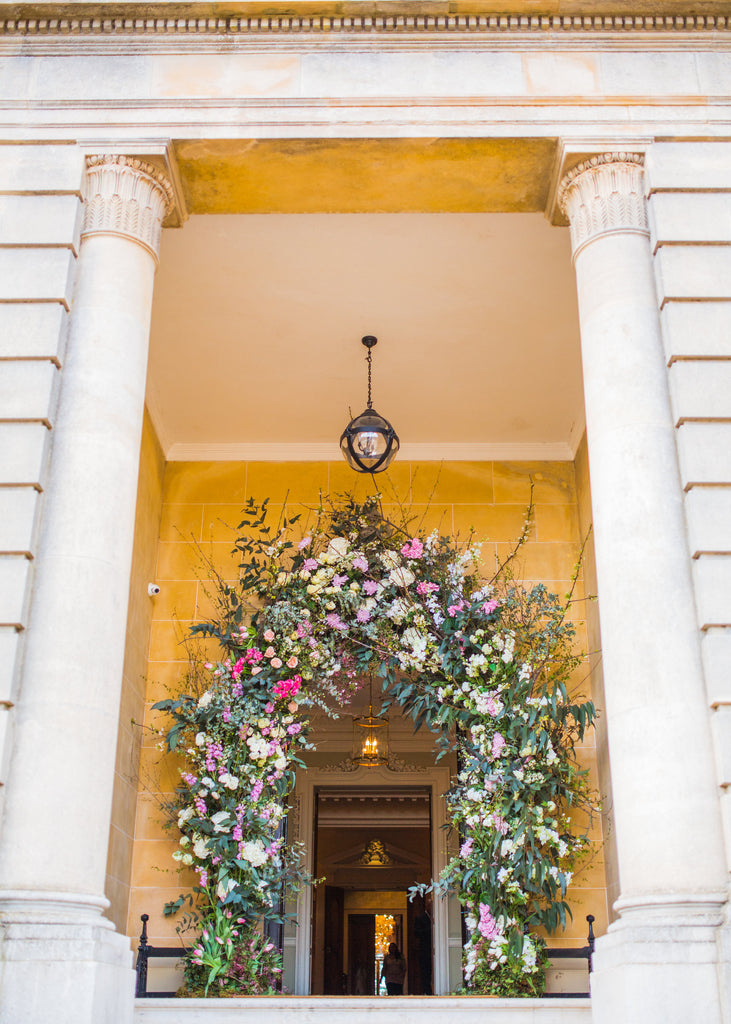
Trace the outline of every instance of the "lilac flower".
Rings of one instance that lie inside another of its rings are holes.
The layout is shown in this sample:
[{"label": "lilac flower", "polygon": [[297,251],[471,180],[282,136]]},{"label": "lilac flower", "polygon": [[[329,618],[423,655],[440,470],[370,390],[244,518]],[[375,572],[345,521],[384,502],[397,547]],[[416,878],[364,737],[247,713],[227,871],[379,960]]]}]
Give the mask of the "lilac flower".
[{"label": "lilac flower", "polygon": [[337,631],[342,632],[347,631],[347,626],[341,619],[337,612],[332,612],[325,616],[326,624]]},{"label": "lilac flower", "polygon": [[371,620],[371,615],[369,609],[362,607],[357,610],[356,617],[357,622],[362,624],[366,623]]},{"label": "lilac flower", "polygon": [[373,596],[377,592],[379,585],[377,582],[370,580],[363,583],[363,589],[365,593],[369,596]]},{"label": "lilac flower", "polygon": [[498,732],[496,732],[493,737],[492,744],[492,749],[491,751],[493,760],[501,756],[502,750],[506,747],[506,742],[503,736]]},{"label": "lilac flower", "polygon": [[336,574],[332,580],[332,585],[334,589],[339,589],[346,583],[348,579],[347,575]]}]

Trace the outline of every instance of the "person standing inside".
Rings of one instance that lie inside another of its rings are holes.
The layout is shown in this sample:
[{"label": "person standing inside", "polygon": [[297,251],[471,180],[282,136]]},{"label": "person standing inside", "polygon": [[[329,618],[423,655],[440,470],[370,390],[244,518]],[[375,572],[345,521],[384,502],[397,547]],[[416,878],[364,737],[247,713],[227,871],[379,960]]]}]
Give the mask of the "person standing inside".
[{"label": "person standing inside", "polygon": [[403,994],[403,984],[406,973],[406,960],[400,952],[396,944],[392,942],[388,948],[388,952],[383,961],[382,976],[386,983],[387,993],[390,996]]}]

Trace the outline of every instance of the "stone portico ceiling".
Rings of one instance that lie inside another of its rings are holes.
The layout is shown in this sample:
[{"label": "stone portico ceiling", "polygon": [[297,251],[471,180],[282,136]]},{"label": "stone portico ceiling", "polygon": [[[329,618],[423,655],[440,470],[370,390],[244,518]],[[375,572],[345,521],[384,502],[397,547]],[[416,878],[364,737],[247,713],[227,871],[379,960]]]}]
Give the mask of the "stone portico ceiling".
[{"label": "stone portico ceiling", "polygon": [[401,434],[404,458],[433,457],[571,458],[584,426],[575,287],[567,228],[551,226],[544,214],[557,151],[554,139],[325,140],[215,140],[178,142],[176,155],[190,216],[183,229],[165,231],[154,299],[148,402],[169,458],[339,458],[337,440],[348,419],[366,404],[363,334],[376,334],[381,341],[374,355],[374,402]]}]

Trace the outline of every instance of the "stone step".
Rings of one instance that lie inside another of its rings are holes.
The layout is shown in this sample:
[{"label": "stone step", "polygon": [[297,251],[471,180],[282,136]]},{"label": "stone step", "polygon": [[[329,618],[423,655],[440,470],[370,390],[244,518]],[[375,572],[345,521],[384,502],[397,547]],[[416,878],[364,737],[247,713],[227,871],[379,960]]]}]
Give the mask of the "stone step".
[{"label": "stone step", "polygon": [[590,998],[527,999],[522,998],[506,999],[475,996],[418,997],[352,997],[274,996],[230,999],[137,999],[135,1005],[134,1024],[316,1024],[386,1024],[592,1024]]}]

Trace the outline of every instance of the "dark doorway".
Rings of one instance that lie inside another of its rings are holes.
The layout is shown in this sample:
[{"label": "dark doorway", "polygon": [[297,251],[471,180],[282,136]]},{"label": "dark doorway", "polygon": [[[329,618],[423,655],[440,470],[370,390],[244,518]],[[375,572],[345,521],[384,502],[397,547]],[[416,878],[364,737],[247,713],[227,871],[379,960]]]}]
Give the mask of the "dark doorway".
[{"label": "dark doorway", "polygon": [[376,995],[379,991],[379,965],[386,948],[380,950],[376,918],[393,937],[407,961],[406,993],[431,995],[432,951],[431,921],[424,920],[423,902],[415,906],[407,901],[408,888],[431,879],[431,793],[427,787],[395,786],[389,788],[330,786],[316,790],[315,874],[326,883],[315,888],[313,903],[312,994],[341,995]]}]

